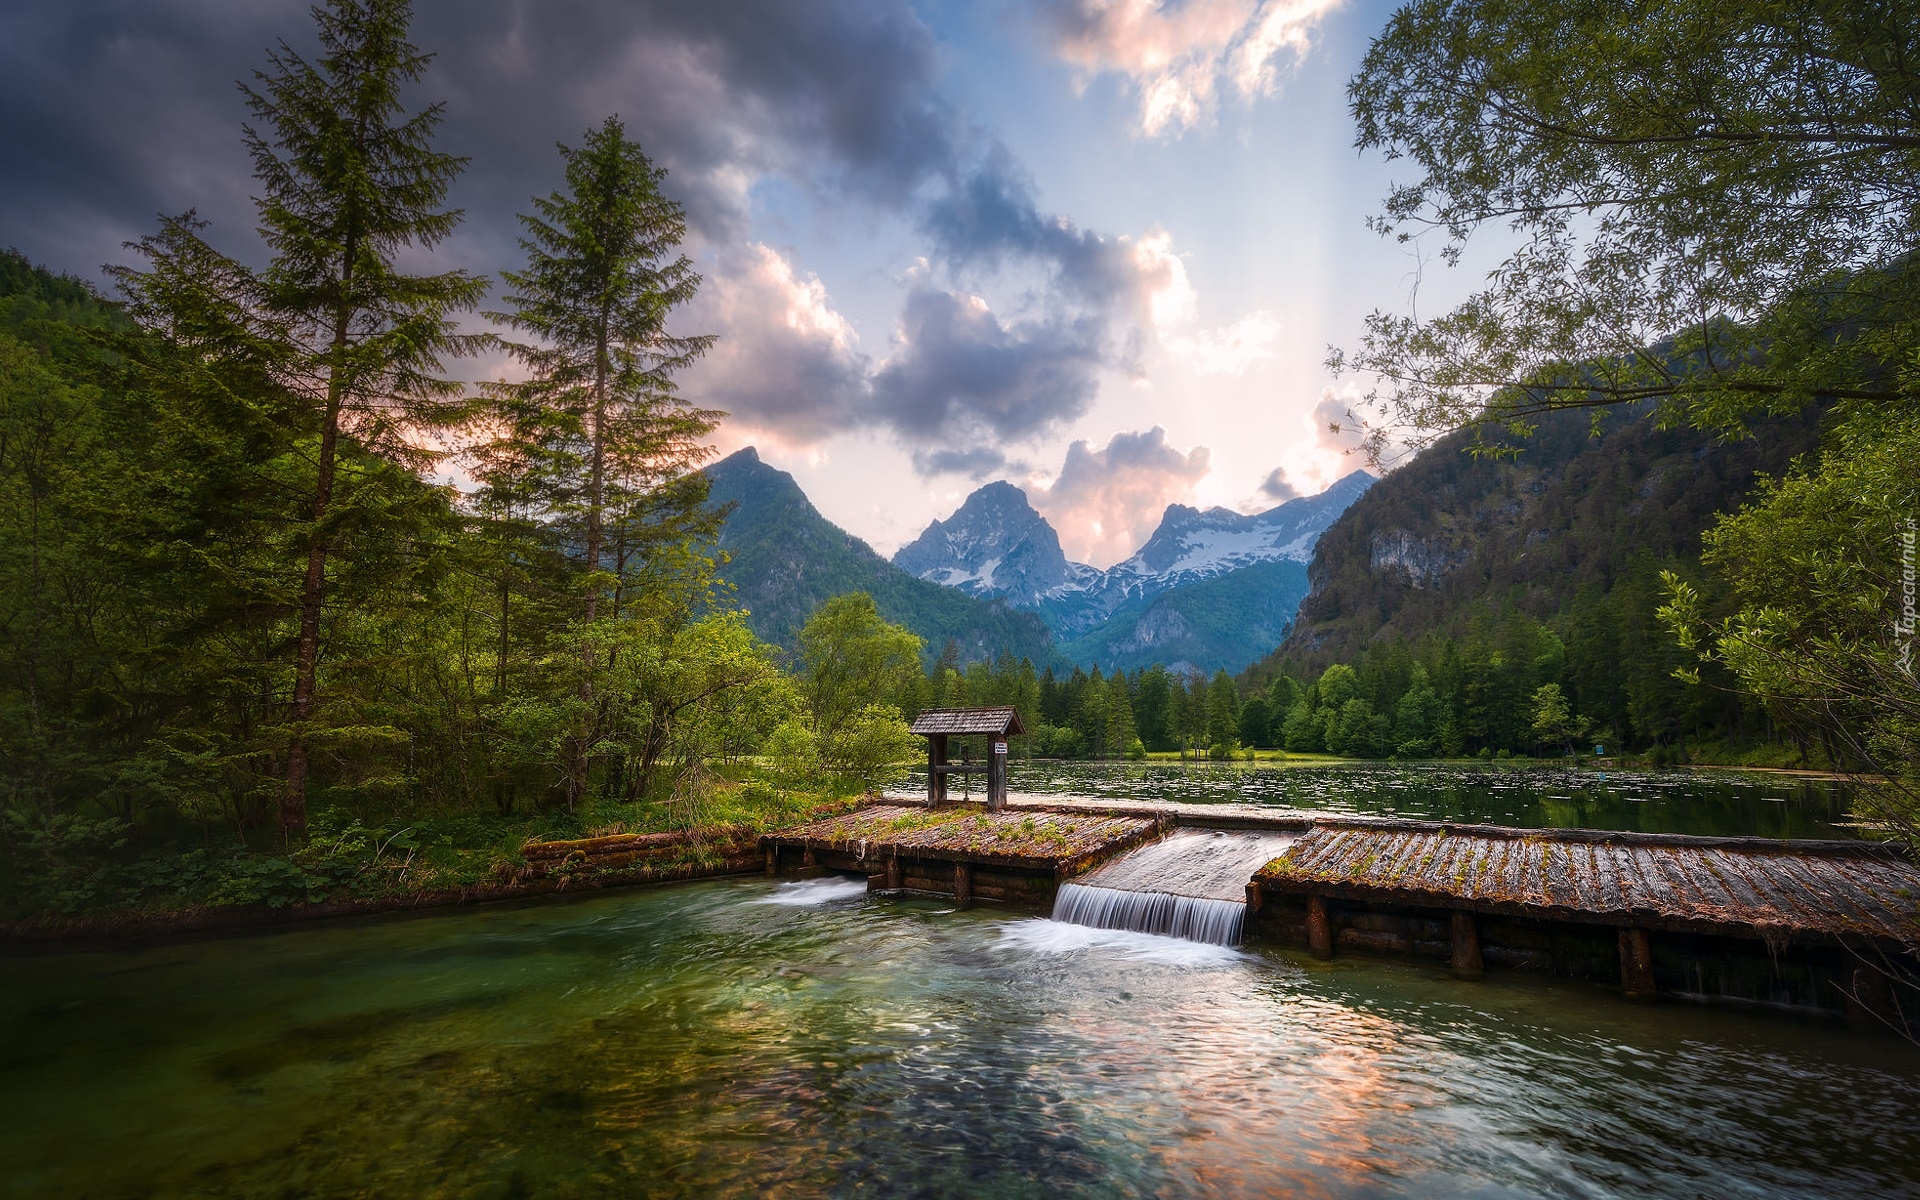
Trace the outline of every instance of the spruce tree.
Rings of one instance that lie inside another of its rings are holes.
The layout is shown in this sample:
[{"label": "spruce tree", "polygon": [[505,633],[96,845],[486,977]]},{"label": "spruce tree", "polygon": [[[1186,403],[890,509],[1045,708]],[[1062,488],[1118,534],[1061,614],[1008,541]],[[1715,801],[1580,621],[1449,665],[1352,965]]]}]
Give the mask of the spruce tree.
[{"label": "spruce tree", "polygon": [[573,736],[568,800],[584,795],[595,703],[591,685],[601,657],[593,627],[610,599],[616,614],[626,596],[630,572],[662,552],[670,558],[713,524],[704,509],[705,479],[693,471],[710,453],[701,441],[723,414],[689,405],[677,392],[673,377],[712,346],[711,335],[678,336],[666,329],[670,313],[693,298],[701,278],[678,248],[685,235],[685,214],[661,190],[664,174],[611,116],[576,147],[560,146],[567,187],[534,201],[535,213],[522,216],[527,264],[522,271],[505,273],[510,311],[488,315],[537,340],[510,347],[530,372],[527,382],[498,390],[497,396],[544,451],[541,468],[544,504],[582,554],[585,634],[581,648],[583,725]]},{"label": "spruce tree", "polygon": [[473,351],[481,339],[457,332],[456,317],[479,301],[487,282],[463,271],[412,275],[399,266],[404,254],[434,247],[456,229],[461,213],[444,207],[447,189],[466,161],[432,148],[441,105],[407,113],[400,93],[421,76],[430,60],[405,39],[411,14],[406,0],[333,0],[313,10],[321,53],[311,62],[282,41],[243,91],[254,121],[243,130],[258,184],[259,231],[273,258],[258,275],[205,246],[191,213],[135,247],[152,269],[118,271],[123,289],[151,310],[142,323],[198,354],[247,359],[262,372],[289,446],[312,463],[299,538],[302,565],[279,821],[289,842],[304,837],[310,745],[317,729],[323,626],[330,591],[329,566],[343,528],[360,522],[338,478],[344,460],[365,454],[402,468],[420,469],[437,457],[417,436],[459,416],[459,386],[440,375],[445,358]]}]

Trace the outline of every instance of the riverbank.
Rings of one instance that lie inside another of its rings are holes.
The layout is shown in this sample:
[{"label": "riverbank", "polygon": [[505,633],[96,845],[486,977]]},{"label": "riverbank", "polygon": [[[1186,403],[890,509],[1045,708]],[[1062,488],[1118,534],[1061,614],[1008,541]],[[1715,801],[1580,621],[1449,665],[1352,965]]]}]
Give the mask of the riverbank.
[{"label": "riverbank", "polygon": [[[389,824],[337,810],[316,812],[308,844],[290,852],[241,844],[157,847],[135,855],[118,846],[83,857],[62,846],[37,873],[31,847],[14,847],[12,864],[25,866],[9,882],[11,912],[0,924],[0,946],[45,945],[69,941],[140,941],[274,928],[284,925],[716,877],[757,868],[761,834],[841,812],[864,802],[859,794],[779,788],[757,780],[712,787],[699,803],[593,804],[574,812],[551,810],[505,816],[427,817]],[[610,858],[574,848],[634,837],[653,840],[646,854]]]}]

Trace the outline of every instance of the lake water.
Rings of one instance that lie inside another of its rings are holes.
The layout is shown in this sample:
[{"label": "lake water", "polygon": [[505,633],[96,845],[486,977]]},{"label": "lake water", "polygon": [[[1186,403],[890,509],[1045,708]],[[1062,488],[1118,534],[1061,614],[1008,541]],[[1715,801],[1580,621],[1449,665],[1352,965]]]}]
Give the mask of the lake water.
[{"label": "lake water", "polygon": [[1460,764],[1352,764],[1288,767],[1162,763],[1016,763],[1010,769],[1010,791],[1035,798],[1066,795],[1123,801],[1164,800],[1188,803],[1234,803],[1308,810],[1335,815],[1375,815],[1536,828],[1588,828],[1730,836],[1841,838],[1860,836],[1847,813],[1844,783],[1784,775],[1714,771],[1611,771],[1549,767],[1478,767]]},{"label": "lake water", "polygon": [[1400,963],[1311,960],[1271,948],[1249,952],[1062,925],[1017,912],[867,898],[858,881],[748,878],[126,950],[84,950],[0,958],[0,1178],[9,1197],[1157,1196],[1438,1197],[1888,1197],[1920,1195],[1920,1051],[1815,1024],[1675,1005],[1628,1006],[1603,989],[1510,973],[1475,984]]}]

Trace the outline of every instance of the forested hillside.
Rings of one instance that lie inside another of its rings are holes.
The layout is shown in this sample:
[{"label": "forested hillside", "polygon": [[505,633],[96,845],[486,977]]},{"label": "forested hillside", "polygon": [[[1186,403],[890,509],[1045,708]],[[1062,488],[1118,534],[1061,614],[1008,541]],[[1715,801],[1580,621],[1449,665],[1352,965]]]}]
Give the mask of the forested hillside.
[{"label": "forested hillside", "polygon": [[1703,534],[1718,513],[1737,510],[1759,474],[1777,475],[1818,444],[1819,422],[1812,411],[1797,419],[1766,421],[1751,436],[1732,441],[1691,428],[1661,429],[1646,411],[1606,413],[1596,434],[1586,413],[1566,411],[1546,415],[1529,437],[1492,429],[1481,435],[1494,454],[1470,454],[1473,436],[1463,432],[1442,439],[1376,485],[1321,536],[1309,573],[1311,589],[1281,655],[1317,667],[1348,658],[1376,641],[1464,634],[1476,620],[1508,611],[1557,622],[1579,602],[1589,606],[1621,587],[1648,584],[1662,566],[1697,566]]},{"label": "forested hillside", "polygon": [[1122,603],[1101,626],[1062,646],[1062,654],[1069,662],[1100,665],[1110,670],[1134,671],[1157,664],[1188,672],[1239,671],[1281,641],[1307,588],[1307,567],[1296,561],[1281,559],[1240,567],[1227,573]]},{"label": "forested hillside", "polygon": [[815,509],[790,474],[764,464],[750,447],[706,468],[712,508],[729,512],[716,547],[728,557],[718,574],[731,589],[727,602],[745,608],[756,636],[791,649],[797,630],[824,600],[856,590],[870,594],[883,618],[911,629],[925,641],[924,657],[928,663],[952,640],[964,661],[986,661],[1004,652],[1045,666],[1053,657],[1051,634],[1037,615],[1008,607],[1005,601],[979,599],[957,589],[918,579],[880,557],[863,542],[833,525]]},{"label": "forested hillside", "polygon": [[[1820,421],[1812,409],[1800,417],[1762,421],[1751,436],[1732,441],[1691,429],[1661,429],[1646,412],[1609,412],[1596,432],[1586,412],[1547,413],[1529,436],[1481,430],[1478,456],[1468,433],[1444,437],[1376,486],[1322,536],[1310,572],[1313,588],[1286,643],[1247,673],[1249,690],[1273,689],[1274,745],[1365,754],[1542,750],[1581,739],[1635,749],[1720,739],[1749,746],[1775,735],[1763,706],[1712,667],[1698,684],[1674,675],[1695,665],[1657,613],[1667,599],[1661,572],[1700,580],[1702,536],[1720,513],[1738,510],[1760,474],[1777,475],[1817,445]],[[1359,672],[1351,681],[1310,686],[1334,668]],[[1304,703],[1315,718],[1297,713],[1289,733],[1286,712]]]}]

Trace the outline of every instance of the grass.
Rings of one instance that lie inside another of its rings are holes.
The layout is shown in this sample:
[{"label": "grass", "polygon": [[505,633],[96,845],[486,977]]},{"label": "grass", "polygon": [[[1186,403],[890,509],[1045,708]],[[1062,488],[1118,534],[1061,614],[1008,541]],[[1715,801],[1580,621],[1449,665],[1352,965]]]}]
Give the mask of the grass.
[{"label": "grass", "polygon": [[560,807],[517,812],[397,813],[385,806],[317,802],[310,817],[308,843],[291,851],[273,843],[249,845],[204,829],[143,830],[144,841],[129,843],[126,828],[113,823],[26,831],[10,845],[6,871],[0,871],[0,919],[25,920],[66,917],[151,918],[206,908],[275,908],[340,901],[376,902],[515,883],[522,876],[526,843],[636,833],[690,831],[693,844],[654,863],[661,868],[708,865],[720,858],[724,843],[846,810],[861,801],[845,787],[789,788],[763,778],[713,779],[692,798],[630,802],[597,799],[570,811]]}]

